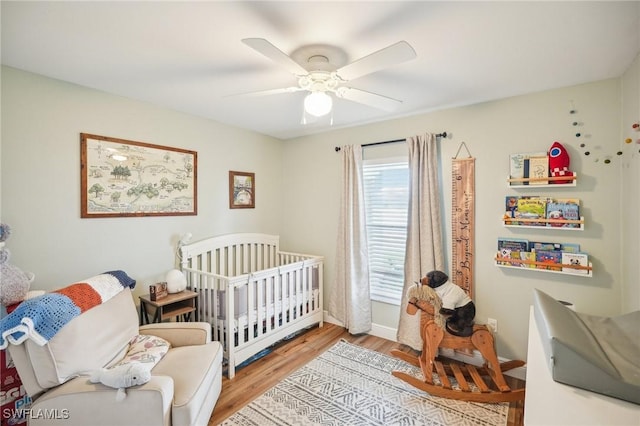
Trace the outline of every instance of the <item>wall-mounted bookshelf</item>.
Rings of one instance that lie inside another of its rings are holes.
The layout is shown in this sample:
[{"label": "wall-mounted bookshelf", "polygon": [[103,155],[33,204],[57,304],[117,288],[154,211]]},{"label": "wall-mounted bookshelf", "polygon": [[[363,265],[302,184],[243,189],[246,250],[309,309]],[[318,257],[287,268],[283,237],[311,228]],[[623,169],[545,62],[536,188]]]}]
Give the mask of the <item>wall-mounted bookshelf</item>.
[{"label": "wall-mounted bookshelf", "polygon": [[[577,173],[572,176],[546,177],[540,178],[508,178],[507,180],[509,188],[518,188],[527,189],[549,187],[575,187],[577,184]],[[551,183],[553,182],[562,182],[564,183]],[[565,181],[571,181],[569,182],[564,182]]]},{"label": "wall-mounted bookshelf", "polygon": [[593,277],[593,272],[592,263],[588,261],[588,265],[560,264],[550,264],[545,262],[517,259],[505,258],[497,255],[494,257],[495,265],[502,268],[515,269],[519,269],[527,271],[543,272],[561,274],[572,275],[580,277]]},{"label": "wall-mounted bookshelf", "polygon": [[[582,215],[579,220],[555,219],[546,219],[540,218],[532,219],[503,217],[502,220],[504,226],[510,228],[524,228],[548,230],[580,231],[584,231],[585,221]],[[543,223],[543,225],[534,225],[539,223]],[[579,225],[577,226],[565,226],[567,225]]]},{"label": "wall-mounted bookshelf", "polygon": [[[573,275],[583,277],[592,277],[593,273],[592,264],[587,253],[581,251],[580,244],[572,242],[550,242],[544,237],[540,240],[530,240],[519,238],[506,238],[498,237],[497,253],[494,258],[496,267]],[[505,196],[504,213],[502,219],[503,226],[507,228],[524,228],[542,230],[583,231],[585,227],[585,218],[581,214],[581,203],[578,198],[568,197],[531,195],[520,193]],[[509,188],[530,189],[576,187],[578,175],[568,169],[569,159],[565,149],[559,142],[555,142],[548,151],[509,154],[509,176],[507,180]]]}]

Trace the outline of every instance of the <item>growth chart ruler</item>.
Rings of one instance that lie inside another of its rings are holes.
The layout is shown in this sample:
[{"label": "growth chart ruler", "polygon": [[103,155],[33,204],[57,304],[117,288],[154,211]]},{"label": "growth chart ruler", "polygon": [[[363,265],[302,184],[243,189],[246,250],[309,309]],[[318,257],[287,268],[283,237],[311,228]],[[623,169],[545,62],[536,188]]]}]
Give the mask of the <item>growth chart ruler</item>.
[{"label": "growth chart ruler", "polygon": [[[474,252],[475,206],[475,159],[471,157],[469,152],[469,158],[461,159],[454,157],[452,161],[452,275],[452,281],[466,291],[469,297],[473,298]],[[463,141],[461,147],[466,146]]]}]

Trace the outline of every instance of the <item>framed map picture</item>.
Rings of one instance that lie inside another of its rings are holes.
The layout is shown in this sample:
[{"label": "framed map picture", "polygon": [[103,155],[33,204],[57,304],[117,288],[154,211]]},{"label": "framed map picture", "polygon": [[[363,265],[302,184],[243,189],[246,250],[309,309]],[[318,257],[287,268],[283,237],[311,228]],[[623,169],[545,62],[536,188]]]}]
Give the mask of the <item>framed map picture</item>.
[{"label": "framed map picture", "polygon": [[255,208],[255,174],[235,171],[229,171],[229,206],[232,209],[247,208]]},{"label": "framed map picture", "polygon": [[81,217],[85,218],[197,215],[197,152],[109,137],[81,133]]}]

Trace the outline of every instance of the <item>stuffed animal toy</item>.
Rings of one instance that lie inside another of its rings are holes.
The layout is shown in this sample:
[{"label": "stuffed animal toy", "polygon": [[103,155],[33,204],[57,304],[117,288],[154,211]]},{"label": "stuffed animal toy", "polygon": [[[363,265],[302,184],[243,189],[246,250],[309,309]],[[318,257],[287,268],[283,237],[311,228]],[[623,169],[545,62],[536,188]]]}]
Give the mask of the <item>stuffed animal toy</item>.
[{"label": "stuffed animal toy", "polygon": [[[574,176],[573,172],[569,170],[570,162],[569,154],[562,144],[556,141],[555,141],[550,148],[548,152],[549,164],[549,170],[551,177]],[[573,180],[554,180],[550,182],[554,184],[571,183]]]},{"label": "stuffed animal toy", "polygon": [[92,373],[89,380],[93,383],[101,383],[107,386],[118,389],[116,396],[116,401],[123,401],[126,397],[126,393],[125,388],[146,383],[151,379],[151,373],[149,367],[142,364],[133,362],[135,363],[122,364],[109,369],[103,368]]},{"label": "stuffed animal toy", "polygon": [[420,309],[433,316],[434,322],[441,328],[445,328],[445,317],[439,312],[442,307],[442,301],[434,289],[425,284],[417,282],[415,286],[411,286],[407,294],[408,298],[408,308],[407,312],[411,315],[413,315]]},{"label": "stuffed animal toy", "polygon": [[9,263],[10,255],[10,251],[4,247],[5,242],[9,237],[11,233],[10,227],[6,224],[0,223],[0,275],[2,284],[0,287],[0,302],[6,307],[8,312],[10,311],[9,307],[23,301],[28,295],[30,286],[34,279],[34,274],[23,271],[16,266]]},{"label": "stuffed animal toy", "polygon": [[442,308],[439,310],[442,315],[448,316],[445,327],[448,332],[454,335],[465,337],[470,336],[473,332],[473,327],[475,315],[475,305],[465,291],[457,285],[448,281],[449,277],[443,271],[433,270],[421,279],[421,283],[434,289],[442,301]]}]

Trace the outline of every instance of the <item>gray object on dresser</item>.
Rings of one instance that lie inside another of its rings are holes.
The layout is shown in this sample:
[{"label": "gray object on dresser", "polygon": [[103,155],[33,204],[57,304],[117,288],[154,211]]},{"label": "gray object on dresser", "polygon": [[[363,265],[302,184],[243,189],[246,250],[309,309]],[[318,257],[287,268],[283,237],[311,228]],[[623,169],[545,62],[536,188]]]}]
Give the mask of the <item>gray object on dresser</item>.
[{"label": "gray object on dresser", "polygon": [[640,404],[640,310],[615,317],[600,317],[575,312],[540,290],[534,289],[534,316],[542,339],[542,343],[552,376],[555,381],[612,397]]}]

